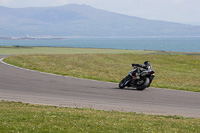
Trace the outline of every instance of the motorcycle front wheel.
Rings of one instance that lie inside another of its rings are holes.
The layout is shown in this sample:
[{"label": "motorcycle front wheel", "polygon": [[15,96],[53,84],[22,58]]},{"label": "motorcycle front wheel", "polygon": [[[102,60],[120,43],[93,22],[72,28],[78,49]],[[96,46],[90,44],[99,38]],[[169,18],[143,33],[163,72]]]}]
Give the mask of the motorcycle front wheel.
[{"label": "motorcycle front wheel", "polygon": [[130,77],[128,76],[127,75],[124,79],[123,78],[119,84],[119,88],[123,89],[123,88],[127,86],[130,80]]}]

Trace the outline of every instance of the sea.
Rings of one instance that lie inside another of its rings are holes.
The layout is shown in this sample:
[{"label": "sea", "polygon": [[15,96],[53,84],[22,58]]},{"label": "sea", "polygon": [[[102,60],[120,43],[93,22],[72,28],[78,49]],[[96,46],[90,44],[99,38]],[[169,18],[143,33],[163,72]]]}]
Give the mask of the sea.
[{"label": "sea", "polygon": [[11,40],[0,40],[0,46],[44,46],[55,47],[59,47],[90,48],[102,48],[117,49],[138,50],[153,50],[166,51],[187,52],[200,52],[200,37],[149,37],[140,37],[136,38],[76,38],[56,39],[31,39],[25,40],[27,39]]}]

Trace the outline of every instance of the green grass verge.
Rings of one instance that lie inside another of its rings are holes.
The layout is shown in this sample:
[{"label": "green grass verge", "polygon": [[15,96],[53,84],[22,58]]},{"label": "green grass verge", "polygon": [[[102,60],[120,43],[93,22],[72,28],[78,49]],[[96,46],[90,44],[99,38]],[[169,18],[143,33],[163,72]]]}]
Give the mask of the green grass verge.
[{"label": "green grass verge", "polygon": [[26,133],[35,132],[64,132],[76,133],[79,132],[104,132],[112,133],[133,132],[137,133],[148,132],[156,132],[154,133],[162,132],[169,133],[173,132],[186,133],[200,133],[200,119],[192,118],[188,118],[173,116],[168,116],[148,115],[132,113],[110,111],[100,111],[91,109],[67,108],[50,106],[34,105],[19,103],[0,101],[0,132],[28,132]]},{"label": "green grass verge", "polygon": [[134,63],[142,63],[146,60],[150,60],[156,72],[156,76],[153,82],[152,81],[152,86],[156,87],[173,89],[200,92],[200,55],[195,55],[173,54],[138,54],[76,54],[70,55],[21,55],[8,57],[4,61],[10,64],[16,65],[17,66],[35,70],[51,73],[76,77],[83,78],[99,80],[104,81],[116,82],[118,83],[121,79],[125,77],[128,72],[132,69],[131,64]]},{"label": "green grass verge", "polygon": [[0,54],[3,55],[9,55],[26,54],[83,54],[94,53],[111,54],[129,53],[141,54],[150,53],[155,53],[155,51],[151,51],[135,50],[129,50],[111,49],[103,49],[85,48],[71,48],[53,47],[21,47],[16,46],[10,47],[4,46],[0,46]]}]

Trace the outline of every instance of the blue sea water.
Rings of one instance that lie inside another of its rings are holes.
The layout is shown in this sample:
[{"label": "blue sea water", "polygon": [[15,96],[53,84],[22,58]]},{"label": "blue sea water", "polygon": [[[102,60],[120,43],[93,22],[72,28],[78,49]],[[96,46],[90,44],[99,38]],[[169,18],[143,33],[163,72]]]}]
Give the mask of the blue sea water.
[{"label": "blue sea water", "polygon": [[49,40],[51,39],[41,40],[38,39],[34,40],[0,40],[0,46],[17,46],[15,45],[24,46],[42,46],[61,47],[71,47],[92,48],[104,48],[119,49],[140,50],[159,50],[168,51],[189,52],[200,52],[200,37],[178,37],[180,38],[174,37],[168,37],[158,38],[154,37],[156,38],[68,38],[65,40]]}]

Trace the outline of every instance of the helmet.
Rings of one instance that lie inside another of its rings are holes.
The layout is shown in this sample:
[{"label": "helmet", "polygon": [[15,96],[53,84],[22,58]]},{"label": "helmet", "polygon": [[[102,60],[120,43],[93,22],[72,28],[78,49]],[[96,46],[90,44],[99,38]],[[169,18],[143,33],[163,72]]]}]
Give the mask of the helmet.
[{"label": "helmet", "polygon": [[150,62],[149,61],[145,61],[144,64],[146,67],[149,66],[150,66]]}]

